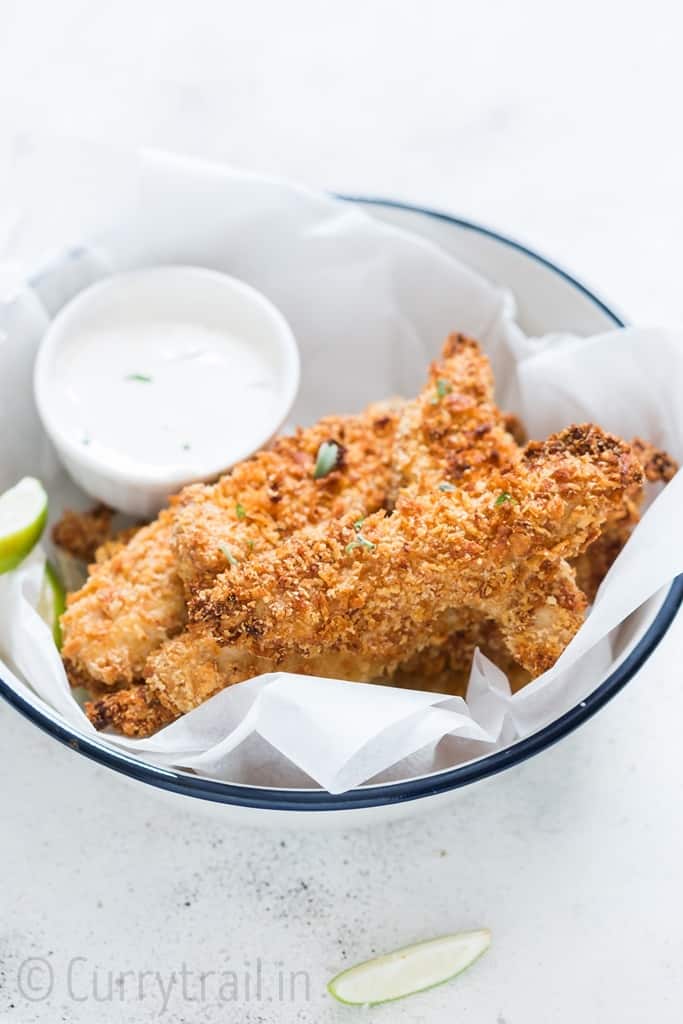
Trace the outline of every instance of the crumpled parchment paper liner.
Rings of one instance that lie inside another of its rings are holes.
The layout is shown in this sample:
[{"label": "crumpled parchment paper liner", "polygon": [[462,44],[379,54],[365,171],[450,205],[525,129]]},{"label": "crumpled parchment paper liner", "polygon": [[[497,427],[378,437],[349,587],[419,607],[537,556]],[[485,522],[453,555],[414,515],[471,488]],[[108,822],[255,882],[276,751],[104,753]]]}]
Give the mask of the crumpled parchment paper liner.
[{"label": "crumpled parchment paper liner", "polygon": [[[495,365],[501,405],[521,414],[531,436],[541,437],[572,422],[592,420],[628,438],[638,433],[683,458],[683,336],[670,331],[629,329],[587,339],[565,336],[526,339],[514,320],[514,301],[431,243],[376,221],[358,209],[290,185],[157,154],[117,156],[118,176],[89,156],[80,158],[81,181],[88,180],[86,217],[81,196],[67,193],[68,174],[60,174],[60,238],[75,240],[0,305],[0,489],[26,474],[41,476],[50,494],[52,520],[65,505],[85,502],[61,469],[40,428],[32,403],[31,370],[40,337],[51,316],[80,289],[112,271],[157,263],[195,263],[227,271],[257,286],[279,305],[295,331],[302,352],[303,382],[292,421],[306,423],[328,412],[351,411],[386,395],[419,391],[427,364],[451,329],[477,335]],[[467,702],[444,695],[275,673],[230,688],[149,739],[136,741],[108,735],[99,738],[157,763],[256,785],[317,785],[338,793],[370,780],[397,780],[442,769],[489,753],[537,730],[586,697],[625,654],[653,610],[645,603],[683,570],[683,532],[679,529],[683,482],[680,474],[654,501],[604,583],[587,621],[553,669],[513,696],[503,673],[478,651],[473,664]],[[34,611],[42,570],[43,549],[37,549],[19,569],[0,578],[0,676],[30,701],[87,735],[94,732],[71,692],[49,630]],[[106,210],[118,212],[112,228]],[[75,160],[69,147],[60,159]]]}]

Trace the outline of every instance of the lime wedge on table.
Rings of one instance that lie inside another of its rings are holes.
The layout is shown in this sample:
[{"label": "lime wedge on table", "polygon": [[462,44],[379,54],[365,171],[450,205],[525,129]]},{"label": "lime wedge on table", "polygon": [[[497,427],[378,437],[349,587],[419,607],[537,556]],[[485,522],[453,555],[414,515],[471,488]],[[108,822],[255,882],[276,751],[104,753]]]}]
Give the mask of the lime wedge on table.
[{"label": "lime wedge on table", "polygon": [[15,486],[0,496],[0,573],[6,572],[16,567],[28,554],[39,540],[47,519],[48,500],[46,492],[38,480],[31,477],[25,477]]},{"label": "lime wedge on table", "polygon": [[466,969],[488,949],[492,936],[488,929],[480,929],[446,936],[409,946],[364,962],[341,972],[328,983],[328,992],[341,1002],[354,1005],[373,1005],[397,999],[429,989],[451,979]]},{"label": "lime wedge on table", "polygon": [[66,607],[66,593],[53,566],[46,561],[43,583],[37,607],[38,612],[51,630],[57,647],[61,649],[62,639],[62,634],[60,622],[60,618]]}]

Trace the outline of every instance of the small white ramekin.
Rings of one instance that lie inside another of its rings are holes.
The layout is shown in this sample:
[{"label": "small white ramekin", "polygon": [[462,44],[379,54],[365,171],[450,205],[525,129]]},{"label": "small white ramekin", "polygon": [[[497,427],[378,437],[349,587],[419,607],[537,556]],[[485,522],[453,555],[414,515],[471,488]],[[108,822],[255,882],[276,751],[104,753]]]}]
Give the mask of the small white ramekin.
[{"label": "small white ramekin", "polygon": [[[38,411],[45,429],[71,477],[88,494],[111,507],[137,517],[153,517],[171,495],[192,481],[213,479],[236,463],[252,454],[269,441],[286,420],[298,391],[300,372],[299,350],[291,330],[283,315],[263,294],[241,281],[210,269],[180,266],[164,266],[116,274],[82,291],[59,312],[46,332],[37,357],[34,374],[34,391]],[[84,326],[106,328],[111,321],[120,322],[120,310],[133,307],[141,316],[202,323],[207,320],[233,334],[238,333],[252,345],[261,347],[276,370],[276,393],[268,403],[267,417],[245,423],[238,439],[232,438],[225,460],[219,464],[201,467],[201,474],[187,478],[188,468],[161,469],[152,476],[148,468],[107,464],[106,456],[84,445],[68,431],[60,411],[60,393],[55,388],[55,371],[64,343]]]}]

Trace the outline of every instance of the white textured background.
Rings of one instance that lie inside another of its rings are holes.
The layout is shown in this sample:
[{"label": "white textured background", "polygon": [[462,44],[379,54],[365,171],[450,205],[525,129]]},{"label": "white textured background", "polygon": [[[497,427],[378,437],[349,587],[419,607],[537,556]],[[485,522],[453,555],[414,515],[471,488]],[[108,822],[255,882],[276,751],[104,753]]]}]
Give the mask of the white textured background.
[{"label": "white textured background", "polygon": [[[340,966],[411,940],[482,923],[494,930],[493,952],[458,983],[362,1016],[363,1021],[432,1024],[465,1019],[473,1024],[677,1023],[683,1019],[681,759],[676,751],[683,705],[679,639],[670,635],[638,679],[594,720],[550,752],[466,795],[450,812],[368,833],[313,837],[233,831],[164,808],[144,789],[134,799],[124,782],[43,737],[6,707],[0,707],[0,1020],[105,1023],[123,1019],[117,988],[107,1001],[108,972],[147,971],[178,977],[166,1009],[153,979],[145,982],[142,1000],[127,982],[130,1021],[337,1022],[360,1015],[325,998],[324,983]],[[317,187],[401,197],[458,212],[525,239],[584,276],[640,323],[680,324],[683,149],[681,114],[680,17],[673,2],[487,2],[275,0],[130,2],[0,0],[0,176],[29,133],[46,131],[188,152],[302,180]],[[215,983],[198,1003],[198,973],[253,967],[262,958],[264,998],[219,1005]],[[18,989],[18,967],[28,957],[46,958],[56,978],[51,998],[30,1003]],[[310,975],[310,998],[268,1002],[280,965]],[[66,964],[79,955],[75,979],[75,999],[67,996]],[[653,688],[657,688],[658,714],[644,712]],[[639,741],[626,747],[621,738],[635,726]]]}]

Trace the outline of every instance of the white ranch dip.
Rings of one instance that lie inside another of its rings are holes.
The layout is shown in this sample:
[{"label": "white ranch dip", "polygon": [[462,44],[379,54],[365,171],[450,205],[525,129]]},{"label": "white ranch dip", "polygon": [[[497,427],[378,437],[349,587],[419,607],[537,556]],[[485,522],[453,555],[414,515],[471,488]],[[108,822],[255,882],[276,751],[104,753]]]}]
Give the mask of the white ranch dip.
[{"label": "white ranch dip", "polygon": [[278,382],[262,348],[250,345],[239,336],[193,323],[166,322],[159,320],[77,332],[67,340],[56,363],[54,387],[62,395],[64,424],[74,439],[123,469],[127,462],[150,470],[186,466],[190,474],[207,472],[222,464],[228,465],[243,436],[260,436],[267,432]]},{"label": "white ranch dip", "polygon": [[294,402],[299,384],[299,354],[292,332],[281,313],[258,291],[241,281],[206,268],[170,266],[133,271],[109,277],[80,293],[61,310],[49,326],[36,359],[34,381],[36,402],[42,422],[68,472],[85,492],[113,507],[140,517],[154,516],[172,494],[191,481],[212,479],[266,444],[282,425]]}]

